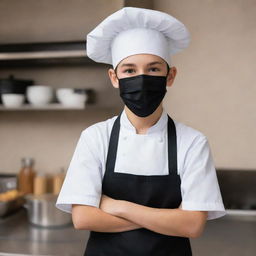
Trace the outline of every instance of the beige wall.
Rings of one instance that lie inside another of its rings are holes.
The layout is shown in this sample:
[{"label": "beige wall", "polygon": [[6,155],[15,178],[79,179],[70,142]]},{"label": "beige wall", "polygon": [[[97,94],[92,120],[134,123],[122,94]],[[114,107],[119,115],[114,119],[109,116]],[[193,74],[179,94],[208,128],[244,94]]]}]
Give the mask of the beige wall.
[{"label": "beige wall", "polygon": [[256,52],[255,48],[256,42],[256,0],[228,0],[224,1],[204,0],[194,0],[190,1],[182,0],[169,1],[165,0],[156,0],[154,5],[155,9],[167,12],[184,22],[192,34],[191,45],[187,49],[173,58],[173,62],[178,70],[176,81],[173,87],[168,92],[165,103],[167,109],[175,118],[201,131],[208,137],[217,167],[224,168],[256,168],[256,104],[255,100],[256,90],[255,78],[256,58]]},{"label": "beige wall", "polygon": [[[154,9],[168,12],[184,22],[192,34],[191,46],[183,52],[173,57],[173,64],[177,67],[178,72],[174,86],[168,90],[165,100],[165,106],[170,115],[182,122],[202,131],[209,138],[217,168],[256,168],[255,160],[256,148],[253,143],[256,139],[255,128],[256,124],[255,111],[255,77],[253,73],[255,62],[256,52],[254,48],[256,39],[255,23],[256,19],[256,2],[251,0],[226,1],[194,0],[190,1],[180,0],[172,1],[158,0],[154,2]],[[17,172],[20,167],[20,159],[24,156],[31,156],[35,158],[37,170],[44,172],[56,172],[62,165],[65,169],[69,163],[80,132],[89,125],[112,116],[117,112],[108,110],[104,111],[93,111],[14,112],[0,112],[0,156],[1,160],[0,172]],[[105,0],[84,1],[30,0],[16,1],[1,0],[0,5],[0,43],[9,42],[78,40],[84,39],[86,34],[99,22],[108,15],[121,7],[123,1]],[[57,87],[93,87],[99,92],[99,105],[103,104],[104,99],[109,99],[104,106],[113,107],[120,107],[121,103],[116,90],[112,88],[106,73],[107,67],[103,65],[68,67],[50,67],[14,69],[0,69],[0,77],[5,77],[11,73],[20,78],[33,78],[39,84],[47,84]]]},{"label": "beige wall", "polygon": [[67,0],[21,0],[23,1],[15,0],[0,0],[0,21],[1,43],[42,41],[83,40],[88,32],[94,28],[100,21],[113,12],[121,8],[123,1],[121,0],[92,0],[75,0],[71,1]]}]

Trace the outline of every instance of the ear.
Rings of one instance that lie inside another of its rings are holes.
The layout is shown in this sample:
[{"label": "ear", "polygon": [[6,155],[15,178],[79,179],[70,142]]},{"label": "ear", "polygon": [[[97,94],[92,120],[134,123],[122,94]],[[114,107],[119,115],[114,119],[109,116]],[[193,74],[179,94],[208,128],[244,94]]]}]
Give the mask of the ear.
[{"label": "ear", "polygon": [[169,73],[167,77],[167,86],[170,87],[171,87],[173,83],[177,73],[177,71],[176,66],[175,68],[174,66],[170,68]]},{"label": "ear", "polygon": [[113,87],[118,88],[119,88],[119,84],[118,79],[114,70],[115,69],[110,68],[108,71],[108,74],[110,79],[113,86]]}]

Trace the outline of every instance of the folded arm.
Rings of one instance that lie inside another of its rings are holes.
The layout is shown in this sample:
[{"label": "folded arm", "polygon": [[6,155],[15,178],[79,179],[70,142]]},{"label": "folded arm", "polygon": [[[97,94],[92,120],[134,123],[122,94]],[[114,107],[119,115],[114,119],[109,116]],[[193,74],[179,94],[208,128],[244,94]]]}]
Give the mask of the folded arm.
[{"label": "folded arm", "polygon": [[204,228],[207,216],[207,212],[203,211],[191,211],[183,210],[179,208],[175,209],[167,209],[153,208],[141,205],[126,201],[120,202],[120,206],[114,214],[116,216],[122,217],[135,223],[139,224],[144,227],[155,232],[160,233],[165,235],[195,238],[199,237],[202,233]]},{"label": "folded arm", "polygon": [[145,228],[158,233],[165,235],[187,237],[194,238],[198,237],[202,234],[205,224],[207,216],[207,211],[191,211],[183,210],[179,208],[175,209],[170,209],[154,208],[141,205],[131,202],[123,200],[116,200],[103,195],[101,201],[100,208],[83,205],[73,205],[72,210],[72,217],[75,229],[83,229],[101,232],[121,232],[141,228]]},{"label": "folded arm", "polygon": [[72,205],[72,218],[73,224],[76,229],[83,230],[88,230],[100,232],[120,232],[132,230],[136,229],[141,228],[141,226],[123,218],[115,216],[105,212],[99,208],[91,206],[83,205]]},{"label": "folded arm", "polygon": [[155,208],[150,207],[123,200],[116,200],[107,196],[103,195],[101,201],[100,208],[104,211],[115,216],[119,217],[124,218],[132,222],[152,231],[166,235],[175,236],[187,237],[194,238],[199,237],[203,232],[207,217],[207,211],[193,211],[185,210],[181,209],[181,205],[178,209]]}]

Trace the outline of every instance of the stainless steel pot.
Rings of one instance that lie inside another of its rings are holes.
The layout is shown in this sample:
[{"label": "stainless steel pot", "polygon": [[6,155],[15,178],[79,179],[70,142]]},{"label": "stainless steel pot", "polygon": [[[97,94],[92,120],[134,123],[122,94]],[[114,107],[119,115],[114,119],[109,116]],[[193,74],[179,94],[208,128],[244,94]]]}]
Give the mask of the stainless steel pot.
[{"label": "stainless steel pot", "polygon": [[48,194],[38,195],[29,194],[25,196],[26,202],[24,206],[27,208],[28,212],[28,216],[30,223],[31,223],[38,226],[47,227],[55,227],[67,225],[71,223],[72,221],[71,214],[67,213],[64,212],[56,208],[55,204],[57,199],[57,195],[52,194]]}]

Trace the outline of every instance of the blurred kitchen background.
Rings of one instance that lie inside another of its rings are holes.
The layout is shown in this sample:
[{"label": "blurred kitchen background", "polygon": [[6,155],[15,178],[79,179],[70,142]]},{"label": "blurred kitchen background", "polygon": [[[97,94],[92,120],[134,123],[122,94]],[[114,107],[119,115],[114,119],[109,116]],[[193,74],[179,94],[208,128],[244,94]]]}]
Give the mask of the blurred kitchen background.
[{"label": "blurred kitchen background", "polygon": [[[256,91],[254,70],[256,57],[256,0],[223,1],[205,0],[132,0],[71,0],[0,0],[0,84],[5,88],[14,88],[10,84],[24,80],[33,80],[33,86],[40,85],[51,87],[54,96],[49,104],[38,106],[28,102],[19,107],[7,107],[2,100],[0,107],[0,178],[6,184],[11,177],[19,174],[23,164],[31,164],[31,160],[21,158],[32,158],[34,171],[38,177],[47,175],[47,191],[56,195],[64,174],[68,167],[80,134],[88,126],[116,115],[122,110],[123,105],[118,92],[111,84],[107,72],[110,66],[92,62],[86,56],[86,35],[101,21],[107,16],[125,6],[145,7],[166,12],[181,20],[191,32],[191,43],[188,48],[173,57],[173,65],[177,67],[177,74],[174,85],[169,88],[164,100],[165,109],[175,119],[203,132],[208,138],[214,159],[225,205],[228,210],[228,215],[220,219],[209,221],[202,237],[191,240],[195,256],[209,255],[241,255],[250,256],[256,254],[256,144],[256,108],[255,99]],[[88,235],[87,231],[74,230],[71,225],[48,226],[37,215],[41,212],[32,212],[41,207],[51,207],[44,202],[53,202],[54,197],[40,197],[27,199],[26,207],[19,208],[22,202],[14,202],[17,198],[21,199],[23,195],[15,194],[15,187],[10,185],[4,189],[2,184],[2,192],[14,191],[9,199],[0,200],[0,216],[0,255],[82,255]],[[63,102],[56,96],[57,90],[63,88],[76,88],[76,95],[70,97],[77,97],[83,101],[80,105]],[[58,216],[64,223],[69,221],[62,216]]]}]

